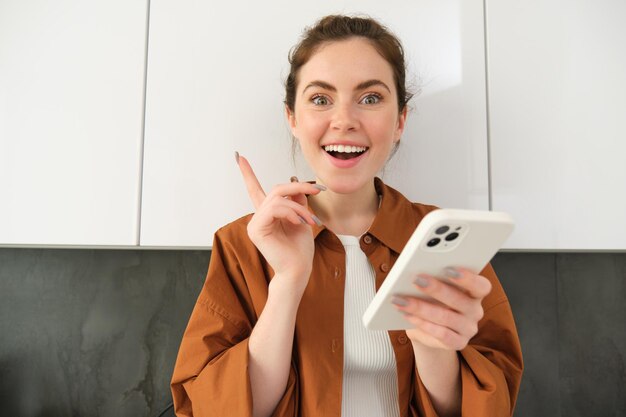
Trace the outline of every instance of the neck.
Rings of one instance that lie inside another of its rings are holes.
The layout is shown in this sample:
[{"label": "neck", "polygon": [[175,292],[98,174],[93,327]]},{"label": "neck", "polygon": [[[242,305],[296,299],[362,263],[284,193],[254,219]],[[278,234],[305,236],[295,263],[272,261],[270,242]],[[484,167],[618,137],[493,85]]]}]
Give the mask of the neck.
[{"label": "neck", "polygon": [[375,218],[379,205],[379,199],[373,180],[360,189],[350,194],[343,194],[335,193],[330,189],[309,198],[309,204],[313,210],[325,225],[329,229],[337,234],[359,236],[367,231]]}]

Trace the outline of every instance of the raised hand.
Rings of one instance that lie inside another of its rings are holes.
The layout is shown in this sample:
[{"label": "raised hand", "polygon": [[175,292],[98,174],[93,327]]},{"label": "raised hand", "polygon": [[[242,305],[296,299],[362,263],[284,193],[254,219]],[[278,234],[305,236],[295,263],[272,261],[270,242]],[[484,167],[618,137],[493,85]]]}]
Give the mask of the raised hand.
[{"label": "raised hand", "polygon": [[315,195],[326,188],[320,185],[296,182],[277,185],[266,195],[247,159],[237,154],[238,163],[251,200],[256,210],[247,227],[249,237],[265,258],[275,272],[275,276],[280,275],[282,279],[293,280],[292,284],[303,290],[307,283],[311,272],[314,249],[314,242],[310,226],[320,222],[308,209],[306,194]]}]

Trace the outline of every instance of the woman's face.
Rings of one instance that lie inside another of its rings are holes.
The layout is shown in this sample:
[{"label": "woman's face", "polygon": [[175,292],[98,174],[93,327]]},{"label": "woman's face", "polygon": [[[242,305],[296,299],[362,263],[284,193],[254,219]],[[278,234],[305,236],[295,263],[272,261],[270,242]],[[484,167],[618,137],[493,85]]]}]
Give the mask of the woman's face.
[{"label": "woman's face", "polygon": [[305,158],[321,183],[338,193],[352,193],[370,184],[373,178],[385,164],[395,143],[400,139],[406,118],[406,110],[399,114],[392,67],[374,48],[366,39],[356,38],[324,44],[299,71],[294,112],[286,111],[293,135],[298,139]]}]

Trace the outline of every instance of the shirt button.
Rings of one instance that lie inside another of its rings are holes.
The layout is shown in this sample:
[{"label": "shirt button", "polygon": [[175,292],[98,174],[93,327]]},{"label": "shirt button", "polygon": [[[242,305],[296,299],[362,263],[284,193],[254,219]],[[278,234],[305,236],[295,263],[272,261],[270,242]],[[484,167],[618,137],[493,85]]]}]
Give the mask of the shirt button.
[{"label": "shirt button", "polygon": [[363,239],[364,243],[369,244],[373,243],[372,242],[372,239],[370,235],[365,235]]},{"label": "shirt button", "polygon": [[399,335],[397,339],[400,344],[406,344],[408,341],[408,337],[405,335]]},{"label": "shirt button", "polygon": [[380,265],[380,269],[384,272],[388,272],[389,270],[389,265],[386,263],[384,263]]}]

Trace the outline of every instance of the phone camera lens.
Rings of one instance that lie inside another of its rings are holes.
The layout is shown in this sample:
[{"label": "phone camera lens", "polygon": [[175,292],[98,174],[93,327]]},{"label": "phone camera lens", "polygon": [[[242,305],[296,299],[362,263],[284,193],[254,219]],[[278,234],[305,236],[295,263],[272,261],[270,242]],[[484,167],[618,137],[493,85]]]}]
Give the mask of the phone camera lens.
[{"label": "phone camera lens", "polygon": [[436,234],[440,235],[445,233],[450,229],[449,226],[442,226],[438,228],[437,228],[435,232]]},{"label": "phone camera lens", "polygon": [[429,240],[427,244],[428,247],[433,247],[437,245],[441,240],[438,238],[434,238],[430,240]]},{"label": "phone camera lens", "polygon": [[458,233],[454,232],[446,236],[445,239],[447,241],[452,241],[456,239],[459,235]]}]

